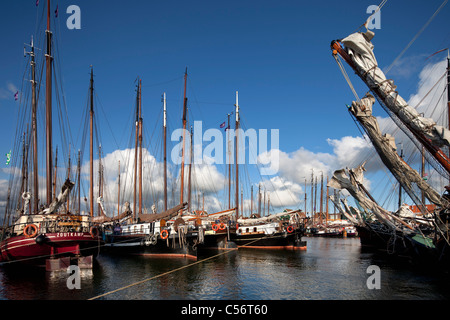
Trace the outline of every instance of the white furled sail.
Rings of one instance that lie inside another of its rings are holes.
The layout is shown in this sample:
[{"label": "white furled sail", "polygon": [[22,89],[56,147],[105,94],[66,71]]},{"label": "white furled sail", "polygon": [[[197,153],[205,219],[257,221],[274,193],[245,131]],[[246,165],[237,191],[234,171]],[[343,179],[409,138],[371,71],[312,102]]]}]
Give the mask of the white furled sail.
[{"label": "white furled sail", "polygon": [[369,92],[361,101],[353,101],[349,108],[351,112],[362,126],[363,126],[373,145],[385,166],[389,169],[394,176],[411,198],[424,213],[426,213],[426,208],[414,191],[413,186],[417,186],[424,194],[426,198],[436,205],[441,206],[442,202],[439,193],[432,188],[420,175],[417,171],[413,169],[397,154],[394,138],[387,134],[382,136],[377,120],[372,114],[372,109],[375,99]]},{"label": "white furled sail", "polygon": [[432,142],[435,147],[450,146],[450,131],[442,126],[437,125],[432,119],[421,116],[416,109],[408,105],[406,101],[399,95],[393,81],[387,78],[379,67],[373,51],[374,45],[370,42],[375,34],[369,30],[364,33],[358,32],[350,35],[340,41],[344,46],[348,54],[352,60],[359,74],[371,89],[374,89],[378,93],[388,109],[393,113],[404,123],[414,131],[422,134]]}]

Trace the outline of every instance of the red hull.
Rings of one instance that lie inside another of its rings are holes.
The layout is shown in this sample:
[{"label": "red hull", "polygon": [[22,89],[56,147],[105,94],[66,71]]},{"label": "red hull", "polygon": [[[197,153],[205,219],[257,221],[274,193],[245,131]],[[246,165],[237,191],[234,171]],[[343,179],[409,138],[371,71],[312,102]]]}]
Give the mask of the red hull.
[{"label": "red hull", "polygon": [[45,237],[41,243],[37,243],[36,237],[28,238],[23,235],[11,237],[1,242],[0,247],[0,262],[14,261],[35,264],[41,264],[51,257],[84,256],[97,255],[100,247],[103,243],[102,239],[98,236],[93,236],[88,232],[59,232],[57,233],[48,233],[44,235]]}]

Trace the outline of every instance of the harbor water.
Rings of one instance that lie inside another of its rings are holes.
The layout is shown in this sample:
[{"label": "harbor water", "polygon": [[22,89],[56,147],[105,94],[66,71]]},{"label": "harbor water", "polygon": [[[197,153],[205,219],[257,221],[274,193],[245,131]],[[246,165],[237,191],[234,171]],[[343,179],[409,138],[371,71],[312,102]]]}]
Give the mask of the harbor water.
[{"label": "harbor water", "polygon": [[[405,262],[398,261],[361,249],[359,238],[304,238],[307,242],[307,251],[279,251],[243,249],[226,252],[206,260],[201,260],[216,254],[200,256],[197,263],[191,260],[179,259],[132,257],[119,257],[100,254],[96,261],[92,270],[82,270],[79,288],[68,287],[70,273],[62,272],[48,272],[38,269],[21,268],[16,265],[2,266],[0,270],[0,300],[84,300],[96,297],[100,300],[399,300],[422,299],[427,300],[446,299],[450,297],[449,281],[447,276],[440,274],[433,274],[413,267]],[[373,273],[370,266],[376,266],[378,270],[378,288],[371,287]]]}]

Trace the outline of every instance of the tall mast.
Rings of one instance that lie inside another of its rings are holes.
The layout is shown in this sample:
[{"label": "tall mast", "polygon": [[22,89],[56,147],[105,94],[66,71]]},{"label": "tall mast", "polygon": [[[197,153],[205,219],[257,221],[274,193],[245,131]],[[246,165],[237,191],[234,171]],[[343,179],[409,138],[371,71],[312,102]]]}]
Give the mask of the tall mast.
[{"label": "tall mast", "polygon": [[[67,175],[67,179],[70,179],[71,165],[70,146],[69,144],[69,155],[68,162]],[[70,192],[67,197],[66,206],[66,212],[69,213],[70,207]]]},{"label": "tall mast", "polygon": [[227,142],[228,148],[227,146],[228,154],[228,207],[230,210],[231,206],[231,154],[229,136],[230,123],[230,119],[231,113],[227,114],[228,121],[226,134],[227,138]]},{"label": "tall mast", "polygon": [[58,152],[58,148],[56,145],[55,160],[54,172],[53,183],[53,192],[52,199],[55,199],[56,197],[56,186],[57,170]]},{"label": "tall mast", "polygon": [[77,178],[78,196],[77,198],[78,202],[77,213],[80,214],[81,214],[81,188],[80,183],[81,177],[81,152],[82,151],[78,150],[77,167]]},{"label": "tall mast", "polygon": [[117,205],[118,213],[118,218],[120,215],[120,161],[119,159],[118,166],[118,201]]},{"label": "tall mast", "polygon": [[239,168],[238,161],[238,142],[239,138],[238,134],[239,122],[239,112],[238,95],[238,91],[236,91],[236,105],[235,103],[236,109],[236,119],[235,126],[236,132],[235,137],[236,135],[235,152],[235,157],[236,161],[235,163],[236,173],[235,186],[236,190],[235,194],[236,214],[236,221],[238,220],[239,214],[239,176],[238,172]]},{"label": "tall mast", "polygon": [[322,171],[321,178],[321,182],[320,199],[320,217],[319,219],[321,225],[323,222],[323,173]]},{"label": "tall mast", "polygon": [[251,200],[250,213],[250,217],[253,213],[253,185],[251,185]]},{"label": "tall mast", "polygon": [[32,81],[31,79],[32,87],[32,127],[33,149],[33,197],[34,213],[38,213],[39,199],[38,173],[37,139],[37,117],[36,119],[37,111],[36,86],[35,73],[35,66],[36,68],[35,59],[34,46],[32,37],[31,44],[31,50],[30,54],[31,60],[31,73]]},{"label": "tall mast", "polygon": [[193,153],[193,130],[191,125],[190,138],[191,136],[190,143],[190,158],[188,176],[188,212],[192,211],[191,210],[191,181],[192,171]]},{"label": "tall mast", "polygon": [[163,97],[163,101],[164,117],[163,126],[164,146],[164,211],[167,211],[167,124],[166,103],[166,94],[164,91]]},{"label": "tall mast", "polygon": [[140,217],[142,214],[142,199],[143,179],[143,171],[142,150],[142,139],[143,139],[142,135],[143,125],[141,96],[142,90],[142,83],[140,78],[139,83],[139,95],[138,99],[139,103],[139,209],[138,216]]},{"label": "tall mast", "polygon": [[46,66],[46,178],[47,206],[52,202],[52,62],[53,60],[51,47],[52,37],[52,33],[50,30],[50,0],[47,0],[47,26],[46,35],[47,41]]},{"label": "tall mast", "polygon": [[135,148],[134,169],[134,191],[133,212],[133,222],[137,221],[136,220],[137,196],[137,186],[138,164],[138,147],[139,125],[139,120],[140,116],[139,111],[139,83],[138,86],[136,100],[136,110],[135,131]]},{"label": "tall mast", "polygon": [[92,218],[94,214],[94,197],[93,190],[94,192],[93,181],[93,152],[94,154],[93,147],[93,119],[94,115],[93,104],[93,69],[91,66],[90,85],[90,214]]},{"label": "tall mast", "polygon": [[180,177],[181,181],[180,194],[180,204],[183,204],[184,184],[184,166],[185,146],[185,141],[186,123],[187,103],[186,92],[187,72],[187,67],[185,72],[184,79],[184,90],[183,111],[183,116],[182,120],[183,126],[183,134],[182,155],[181,170]]}]

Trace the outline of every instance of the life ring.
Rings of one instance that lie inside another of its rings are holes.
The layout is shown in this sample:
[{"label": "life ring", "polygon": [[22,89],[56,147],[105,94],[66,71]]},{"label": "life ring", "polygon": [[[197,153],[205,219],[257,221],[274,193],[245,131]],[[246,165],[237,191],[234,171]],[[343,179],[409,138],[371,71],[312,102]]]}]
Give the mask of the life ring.
[{"label": "life ring", "polygon": [[170,233],[166,230],[162,230],[160,235],[161,239],[165,240],[166,239],[168,238],[169,234]]},{"label": "life ring", "polygon": [[219,229],[221,230],[225,230],[226,229],[226,225],[224,223],[220,223]]},{"label": "life ring", "polygon": [[213,224],[212,228],[214,231],[218,231],[219,229],[219,225],[217,224]]},{"label": "life ring", "polygon": [[286,230],[287,230],[288,233],[292,233],[294,230],[294,228],[290,225],[289,225]]},{"label": "life ring", "polygon": [[[24,235],[28,238],[32,238],[36,236],[38,231],[38,229],[36,225],[34,224],[30,224],[26,226],[25,227],[23,231]],[[33,229],[33,230],[30,234],[29,229]]]},{"label": "life ring", "polygon": [[96,238],[99,234],[99,230],[98,229],[96,226],[93,226],[91,227],[89,232],[92,238]]}]

